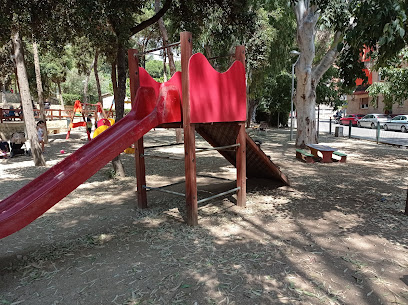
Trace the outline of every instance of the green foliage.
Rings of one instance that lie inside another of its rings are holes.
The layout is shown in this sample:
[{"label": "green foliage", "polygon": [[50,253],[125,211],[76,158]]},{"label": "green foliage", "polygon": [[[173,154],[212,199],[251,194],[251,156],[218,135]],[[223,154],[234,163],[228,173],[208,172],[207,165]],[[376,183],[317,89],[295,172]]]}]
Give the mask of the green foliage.
[{"label": "green foliage", "polygon": [[[159,60],[148,60],[150,61],[146,61],[145,68],[148,72],[156,81],[161,82],[162,82],[164,78],[164,74],[163,61]],[[169,71],[168,67],[167,70],[168,71]]]},{"label": "green foliage", "polygon": [[[68,71],[66,78],[66,82],[62,84],[62,92],[72,94],[80,97],[78,99],[82,99],[84,87],[84,81],[86,76],[80,75],[76,69],[73,69]],[[89,102],[93,103],[98,101],[98,95],[96,87],[96,83],[95,78],[93,73],[91,73],[88,85]],[[101,88],[102,93],[113,93],[113,90],[111,90],[111,86],[110,75],[105,73],[99,73]]]},{"label": "green foliage", "polygon": [[283,71],[275,77],[268,77],[265,82],[264,90],[260,105],[258,106],[257,113],[257,119],[258,121],[262,120],[267,121],[269,124],[277,126],[278,114],[279,112],[279,120],[281,124],[286,125],[291,107],[291,75],[287,72]]},{"label": "green foliage", "polygon": [[386,109],[392,109],[392,104],[401,102],[408,99],[408,68],[406,65],[408,58],[408,49],[406,48],[401,52],[397,58],[389,62],[389,66],[384,68],[380,68],[379,72],[385,81],[383,82],[377,82],[371,85],[367,90],[370,96],[374,97],[383,96],[384,100],[383,100]]},{"label": "green foliage", "polygon": [[328,70],[323,76],[320,80],[318,85],[316,89],[316,104],[322,104],[329,105],[336,109],[340,108],[344,102],[342,98],[343,95],[347,93],[342,88],[339,77],[339,70],[337,67],[331,66]]},{"label": "green foliage", "polygon": [[406,1],[400,0],[364,0],[362,1],[351,1],[351,7],[352,15],[355,17],[352,29],[347,33],[346,42],[350,45],[358,52],[365,46],[370,48],[377,56],[377,65],[381,66],[385,65],[388,60],[398,54],[398,52],[408,44],[407,23],[407,13],[408,7]]},{"label": "green foliage", "polygon": [[75,101],[81,99],[81,95],[76,94],[64,93],[62,94],[64,102],[67,105],[74,105]]}]

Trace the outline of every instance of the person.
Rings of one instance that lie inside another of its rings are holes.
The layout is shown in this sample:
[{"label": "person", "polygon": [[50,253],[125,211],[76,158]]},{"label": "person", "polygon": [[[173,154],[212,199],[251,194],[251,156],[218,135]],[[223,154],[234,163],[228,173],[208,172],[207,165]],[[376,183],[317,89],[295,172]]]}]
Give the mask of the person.
[{"label": "person", "polygon": [[44,129],[45,125],[44,121],[41,120],[37,122],[37,132],[38,140],[41,146],[42,152],[44,152]]},{"label": "person", "polygon": [[92,116],[90,113],[87,118],[86,126],[87,128],[88,133],[91,134],[92,128]]},{"label": "person", "polygon": [[3,141],[2,137],[0,135],[0,158],[5,158],[6,160],[7,156],[7,153],[10,151],[9,144],[7,141]]},{"label": "person", "polygon": [[46,99],[44,105],[44,109],[50,109],[50,101],[49,103],[48,99]]}]

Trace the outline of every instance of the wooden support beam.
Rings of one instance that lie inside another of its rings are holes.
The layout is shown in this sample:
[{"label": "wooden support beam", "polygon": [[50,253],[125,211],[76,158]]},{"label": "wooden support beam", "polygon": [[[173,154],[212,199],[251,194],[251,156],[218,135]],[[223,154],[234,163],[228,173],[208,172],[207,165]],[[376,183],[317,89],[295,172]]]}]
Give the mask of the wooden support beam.
[{"label": "wooden support beam", "polygon": [[[142,137],[134,144],[135,148],[135,165],[136,169],[137,189],[137,204],[139,208],[147,208],[147,195],[146,190],[142,185],[146,185],[145,162],[144,158],[141,156],[144,154],[144,150],[143,137]],[[140,86],[139,73],[139,66],[137,54],[137,50],[133,49],[128,49],[128,60],[130,79],[130,88],[132,105],[132,109],[136,108],[135,101],[136,93]]]},{"label": "wooden support beam", "polygon": [[196,170],[195,141],[195,128],[194,124],[191,124],[190,115],[190,103],[189,80],[189,75],[188,71],[189,65],[189,60],[192,55],[192,34],[189,32],[183,32],[180,34],[181,50],[182,86],[183,97],[182,95],[183,117],[184,140],[185,156],[185,169],[186,191],[186,199],[187,223],[192,226],[198,225],[198,212],[197,193]]},{"label": "wooden support beam", "polygon": [[147,196],[146,189],[142,186],[146,185],[145,162],[144,158],[142,156],[144,153],[143,137],[137,141],[134,145],[135,145],[135,162],[136,168],[137,190],[137,203],[139,208],[147,208]]},{"label": "wooden support beam", "polygon": [[[236,152],[236,158],[237,180],[237,186],[239,189],[237,195],[237,205],[241,207],[246,207],[246,137],[245,122],[238,123],[240,127],[237,139],[237,144],[240,144]],[[245,68],[245,46],[237,46],[235,52],[235,59],[242,62]]]},{"label": "wooden support beam", "polygon": [[240,129],[237,138],[237,144],[240,144],[236,151],[236,159],[237,181],[237,188],[239,188],[237,195],[237,205],[241,207],[246,207],[246,137],[245,122],[240,122]]}]

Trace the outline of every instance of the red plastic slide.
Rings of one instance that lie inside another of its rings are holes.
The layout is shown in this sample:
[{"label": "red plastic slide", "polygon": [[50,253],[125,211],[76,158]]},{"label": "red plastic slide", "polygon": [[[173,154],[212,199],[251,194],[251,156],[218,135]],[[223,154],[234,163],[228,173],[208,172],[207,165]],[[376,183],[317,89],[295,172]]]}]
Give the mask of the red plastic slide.
[{"label": "red plastic slide", "polygon": [[[140,138],[151,129],[160,124],[181,121],[180,95],[177,89],[173,85],[163,84],[158,99],[153,88],[142,87],[138,90],[135,103],[136,107],[130,113],[99,136],[44,173],[12,195],[0,202],[0,238],[3,238],[23,228],[40,216],[88,179],[125,149]],[[156,105],[152,112],[146,114],[146,105]]]}]

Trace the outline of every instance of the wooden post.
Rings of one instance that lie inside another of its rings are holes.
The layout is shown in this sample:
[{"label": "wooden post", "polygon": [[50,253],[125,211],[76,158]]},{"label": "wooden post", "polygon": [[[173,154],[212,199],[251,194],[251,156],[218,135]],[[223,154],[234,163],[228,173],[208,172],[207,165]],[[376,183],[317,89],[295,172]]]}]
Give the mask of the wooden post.
[{"label": "wooden post", "polygon": [[237,191],[237,205],[241,207],[246,207],[246,137],[245,122],[238,123],[240,127],[236,143],[241,145],[236,149],[236,159],[237,181],[237,187],[241,188]]},{"label": "wooden post", "polygon": [[138,207],[143,209],[148,207],[147,204],[147,193],[145,188],[143,187],[146,185],[145,162],[145,161],[144,157],[140,157],[144,154],[144,148],[143,137],[142,137],[134,144],[135,148],[135,164],[136,168],[137,190],[137,199]]},{"label": "wooden post", "polygon": [[187,221],[189,225],[194,226],[198,224],[198,213],[197,194],[196,171],[195,140],[195,128],[194,124],[191,124],[190,115],[190,103],[189,80],[189,60],[192,55],[192,34],[189,32],[183,32],[180,34],[181,52],[182,85],[183,97],[182,95],[183,117],[184,140],[185,158],[185,167],[186,193],[185,195],[186,199]]},{"label": "wooden post", "polygon": [[[146,189],[142,186],[146,186],[145,160],[142,156],[144,153],[144,147],[143,136],[134,144],[135,150],[135,162],[137,185],[137,199],[139,208],[147,208],[147,194]],[[136,106],[135,104],[135,100],[137,92],[140,86],[139,71],[139,66],[137,54],[137,50],[133,49],[128,49],[128,60],[130,79],[130,89],[131,95],[132,109],[134,110]]]},{"label": "wooden post", "polygon": [[[237,205],[241,207],[246,207],[246,133],[245,126],[246,122],[239,123],[240,127],[236,143],[241,145],[236,149],[236,159],[237,181],[237,186],[241,189],[237,193]],[[235,59],[242,62],[245,68],[245,46],[237,46],[235,52]]]}]

